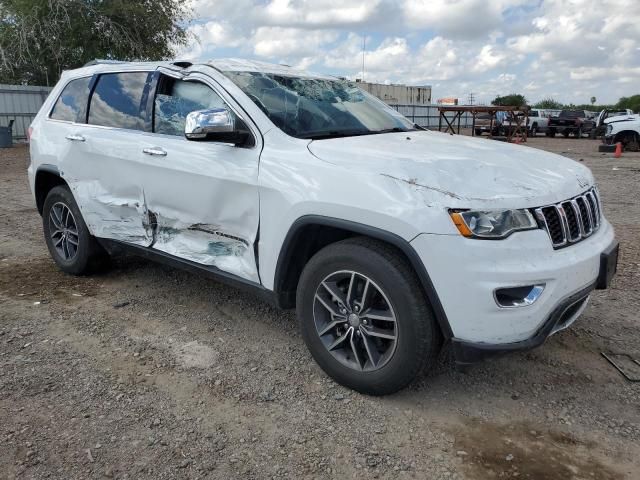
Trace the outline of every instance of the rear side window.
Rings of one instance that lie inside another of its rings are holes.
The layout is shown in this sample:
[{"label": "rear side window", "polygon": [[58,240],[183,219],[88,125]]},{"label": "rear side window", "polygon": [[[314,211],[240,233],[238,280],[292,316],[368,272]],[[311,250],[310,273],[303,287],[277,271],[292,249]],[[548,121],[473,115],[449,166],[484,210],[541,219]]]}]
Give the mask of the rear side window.
[{"label": "rear side window", "polygon": [[88,123],[91,124],[119,128],[138,130],[145,130],[146,116],[146,97],[148,93],[151,74],[147,72],[128,72],[124,73],[101,74],[92,95],[89,110]]},{"label": "rear side window", "polygon": [[51,113],[50,118],[60,120],[73,122],[77,120],[78,114],[86,108],[89,92],[89,85],[92,77],[85,77],[71,81],[67,84],[58,98]]},{"label": "rear side window", "polygon": [[160,80],[157,93],[154,102],[154,132],[170,135],[183,136],[186,118],[189,113],[198,110],[217,108],[228,108],[222,98],[213,90],[205,84],[193,81],[176,80],[163,76]]}]

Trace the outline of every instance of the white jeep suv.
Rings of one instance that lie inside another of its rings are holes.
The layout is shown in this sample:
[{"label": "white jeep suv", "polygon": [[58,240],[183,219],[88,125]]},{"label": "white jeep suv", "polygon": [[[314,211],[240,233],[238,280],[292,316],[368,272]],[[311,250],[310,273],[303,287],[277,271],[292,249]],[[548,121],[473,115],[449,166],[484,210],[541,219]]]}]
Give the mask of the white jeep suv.
[{"label": "white jeep suv", "polygon": [[592,173],[577,162],[532,148],[423,130],[350,82],[276,65],[236,60],[219,60],[201,64],[98,62],[64,74],[31,126],[29,178],[51,256],[65,273],[84,274],[99,265],[106,256],[125,250],[251,289],[281,308],[296,308],[304,340],[318,364],[339,383],[369,394],[386,394],[404,387],[434,360],[443,344],[448,343],[459,365],[468,365],[488,355],[538,346],[549,335],[571,324],[585,307],[593,288],[605,288],[615,272],[618,248],[611,225],[605,220]]}]

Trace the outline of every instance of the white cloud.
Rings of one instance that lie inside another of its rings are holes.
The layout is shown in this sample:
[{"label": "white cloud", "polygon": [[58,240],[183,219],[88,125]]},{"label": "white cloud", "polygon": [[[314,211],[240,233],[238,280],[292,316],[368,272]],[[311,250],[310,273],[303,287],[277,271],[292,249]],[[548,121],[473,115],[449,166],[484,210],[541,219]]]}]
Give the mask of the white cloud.
[{"label": "white cloud", "polygon": [[247,56],[355,78],[362,76],[362,40],[366,35],[365,79],[388,82],[437,85],[434,98],[452,95],[465,96],[471,90],[488,103],[495,95],[521,91],[534,101],[550,95],[566,102],[586,103],[591,95],[604,102],[614,102],[621,96],[637,93],[640,83],[640,0],[484,0],[191,0],[198,18],[191,30],[201,40],[183,51],[182,58],[201,59],[219,56]]}]

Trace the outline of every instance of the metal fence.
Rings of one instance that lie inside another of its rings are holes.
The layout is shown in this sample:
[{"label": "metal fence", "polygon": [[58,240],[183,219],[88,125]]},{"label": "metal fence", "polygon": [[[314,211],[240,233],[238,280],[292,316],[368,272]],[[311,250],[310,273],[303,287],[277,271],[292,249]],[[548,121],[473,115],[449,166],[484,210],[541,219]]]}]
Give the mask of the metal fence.
[{"label": "metal fence", "polygon": [[[439,116],[438,105],[413,105],[391,104],[390,106],[416,124],[426,128],[437,129],[439,124]],[[471,128],[473,121],[471,113],[464,113],[461,118],[460,124],[461,128]],[[446,124],[443,120],[443,129],[446,128]]]},{"label": "metal fence", "polygon": [[0,126],[7,126],[11,120],[14,120],[13,131],[13,137],[15,140],[26,139],[27,131],[30,124],[52,89],[52,87],[16,85],[10,85],[0,84]]}]

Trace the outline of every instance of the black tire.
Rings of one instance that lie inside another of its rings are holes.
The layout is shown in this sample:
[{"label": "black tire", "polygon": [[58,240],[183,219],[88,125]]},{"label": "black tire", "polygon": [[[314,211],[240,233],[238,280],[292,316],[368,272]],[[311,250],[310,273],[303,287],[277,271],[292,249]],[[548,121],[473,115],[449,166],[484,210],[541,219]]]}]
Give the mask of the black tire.
[{"label": "black tire", "polygon": [[640,136],[636,133],[626,133],[622,138],[622,143],[624,151],[630,151],[635,152],[640,151]]},{"label": "black tire", "polygon": [[564,130],[562,133],[562,135],[565,137],[563,138],[568,138],[570,133],[568,130]]},{"label": "black tire", "polygon": [[530,135],[531,137],[535,137],[536,136],[538,131],[538,127],[536,123],[534,123],[531,127]]},{"label": "black tire", "polygon": [[555,129],[553,129],[549,131],[548,134],[549,137],[554,138],[556,134],[556,133]]},{"label": "black tire", "polygon": [[[56,186],[49,191],[44,203],[42,215],[45,240],[51,256],[61,270],[72,275],[84,275],[101,268],[105,265],[108,258],[107,254],[90,233],[83,219],[79,209],[68,187],[64,186]],[[78,242],[74,253],[67,258],[57,248],[52,237],[52,228],[56,228],[52,222],[51,217],[53,208],[60,209],[63,205],[70,210],[77,234],[74,238]]]},{"label": "black tire", "polygon": [[482,134],[482,130],[478,129],[475,129],[475,136],[481,136]]},{"label": "black tire", "polygon": [[[434,365],[442,343],[440,331],[431,308],[421,288],[418,278],[407,262],[394,248],[375,240],[363,237],[358,237],[331,244],[314,255],[304,268],[297,288],[297,314],[303,338],[312,355],[321,368],[338,383],[362,393],[373,395],[383,395],[393,393],[405,387],[427,368]],[[381,290],[389,301],[396,318],[395,326],[397,333],[395,348],[383,366],[373,370],[357,370],[342,363],[325,346],[316,327],[315,311],[316,294],[321,284],[328,276],[340,271],[351,271],[367,277]]]}]

